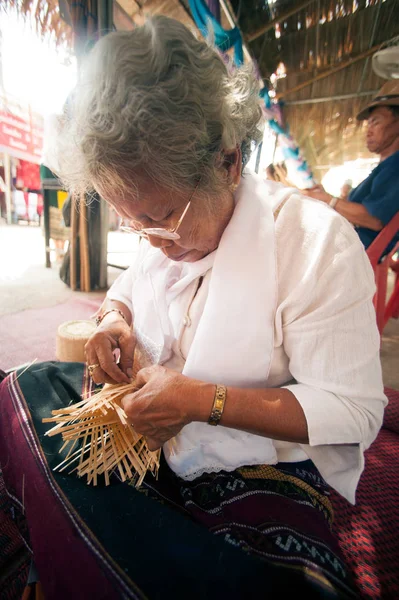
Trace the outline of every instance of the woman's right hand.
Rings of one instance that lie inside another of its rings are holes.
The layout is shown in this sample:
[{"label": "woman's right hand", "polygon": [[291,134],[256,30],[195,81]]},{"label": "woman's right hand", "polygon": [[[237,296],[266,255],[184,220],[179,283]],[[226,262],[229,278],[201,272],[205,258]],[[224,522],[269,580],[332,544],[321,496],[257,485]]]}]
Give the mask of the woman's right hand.
[{"label": "woman's right hand", "polygon": [[[100,365],[92,371],[92,377],[95,383],[130,383],[132,376],[133,360],[136,341],[134,334],[131,328],[122,317],[116,312],[110,312],[103,320],[94,333],[89,339],[85,346],[85,351],[86,361],[88,365]],[[118,365],[115,360],[115,350],[120,350],[120,359]]]}]

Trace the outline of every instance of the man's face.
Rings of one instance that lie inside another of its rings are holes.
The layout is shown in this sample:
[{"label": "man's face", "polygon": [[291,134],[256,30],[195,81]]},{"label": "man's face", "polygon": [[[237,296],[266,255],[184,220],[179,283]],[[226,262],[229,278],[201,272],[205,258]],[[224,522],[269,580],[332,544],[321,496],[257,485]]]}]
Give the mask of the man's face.
[{"label": "man's face", "polygon": [[366,144],[369,151],[378,154],[382,153],[394,143],[399,136],[399,118],[393,115],[390,109],[384,106],[381,106],[374,109],[371,113],[368,119],[367,124]]}]

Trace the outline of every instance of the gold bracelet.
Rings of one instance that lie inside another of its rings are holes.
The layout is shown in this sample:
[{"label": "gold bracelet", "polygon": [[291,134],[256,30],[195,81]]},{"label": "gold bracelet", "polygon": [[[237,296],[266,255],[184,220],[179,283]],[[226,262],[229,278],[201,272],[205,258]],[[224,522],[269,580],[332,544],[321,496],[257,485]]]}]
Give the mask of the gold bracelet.
[{"label": "gold bracelet", "polygon": [[218,425],[221,419],[223,412],[226,399],[227,390],[224,385],[216,385],[216,389],[214,399],[212,410],[207,424],[215,426]]},{"label": "gold bracelet", "polygon": [[99,326],[105,317],[109,314],[113,312],[117,312],[124,320],[127,324],[127,320],[126,317],[122,311],[116,308],[112,308],[101,314],[96,317],[95,320],[96,325]]}]

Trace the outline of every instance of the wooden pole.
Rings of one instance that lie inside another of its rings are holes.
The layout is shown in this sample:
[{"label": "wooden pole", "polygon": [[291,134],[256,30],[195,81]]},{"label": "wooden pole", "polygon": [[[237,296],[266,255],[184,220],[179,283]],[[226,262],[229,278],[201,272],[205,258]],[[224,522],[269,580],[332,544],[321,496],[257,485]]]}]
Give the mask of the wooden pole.
[{"label": "wooden pole", "polygon": [[277,100],[290,94],[298,91],[310,85],[315,82],[325,78],[336,73],[369,56],[378,50],[381,46],[381,43],[363,52],[344,62],[343,62],[329,70],[319,74],[312,78],[292,88],[285,91],[280,92],[275,95]]},{"label": "wooden pole", "polygon": [[45,260],[46,268],[51,268],[50,242],[50,201],[49,196],[51,192],[47,189],[44,186],[42,190],[43,194],[43,223],[44,227],[45,247]]},{"label": "wooden pole", "polygon": [[81,291],[91,292],[90,277],[90,265],[89,248],[88,229],[87,206],[84,195],[82,195],[80,199],[80,208],[79,212],[80,222],[80,255]]},{"label": "wooden pole", "polygon": [[316,74],[318,70],[318,63],[320,50],[320,19],[321,15],[320,4],[320,0],[317,0],[317,15],[316,36]]},{"label": "wooden pole", "polygon": [[77,246],[78,224],[78,216],[79,218],[77,207],[77,198],[74,193],[71,200],[71,211],[70,254],[70,286],[72,290],[77,290]]},{"label": "wooden pole", "polygon": [[101,239],[100,254],[100,259],[99,270],[98,285],[100,289],[104,289],[108,287],[107,276],[107,269],[108,247],[107,240],[108,242],[109,220],[109,211],[107,203],[103,199],[99,199],[100,205],[100,224],[101,222],[99,234]]},{"label": "wooden pole", "polygon": [[253,41],[271,29],[277,24],[287,19],[303,9],[310,4],[316,0],[304,0],[303,2],[296,6],[282,13],[277,17],[273,19],[267,23],[254,33],[250,34],[245,38],[248,43]]},{"label": "wooden pole", "polygon": [[[108,212],[108,206],[103,199],[100,199],[100,208],[101,212],[99,236],[101,241],[100,252],[100,260],[98,278],[96,276],[96,284],[102,289],[107,287],[107,256],[108,234],[109,227]],[[104,35],[107,32],[112,30],[113,23],[112,20],[112,13],[113,0],[97,0],[98,14],[98,32],[100,37]]]},{"label": "wooden pole", "polygon": [[86,291],[86,262],[85,258],[84,231],[84,219],[82,213],[84,200],[82,203],[82,197],[80,197],[79,206],[79,212],[78,216],[79,222],[79,254],[80,262],[79,260],[80,278],[80,291]]},{"label": "wooden pole", "polygon": [[98,30],[100,37],[105,35],[111,31],[113,23],[113,0],[97,0]]},{"label": "wooden pole", "polygon": [[5,192],[6,210],[6,214],[7,224],[11,225],[12,221],[11,200],[12,196],[11,185],[11,164],[10,157],[8,153],[4,153],[3,158],[4,169],[5,177]]}]

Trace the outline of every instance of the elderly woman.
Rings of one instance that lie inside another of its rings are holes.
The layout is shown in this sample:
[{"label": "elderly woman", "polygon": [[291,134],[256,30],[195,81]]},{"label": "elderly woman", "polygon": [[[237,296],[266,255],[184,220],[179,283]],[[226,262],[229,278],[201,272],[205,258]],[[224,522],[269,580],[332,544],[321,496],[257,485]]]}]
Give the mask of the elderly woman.
[{"label": "elderly woman", "polygon": [[51,364],[33,367],[4,386],[1,421],[15,436],[0,435],[4,477],[14,500],[23,504],[30,530],[34,559],[47,598],[201,598],[284,597],[292,584],[308,598],[351,598],[357,596],[331,530],[333,514],[329,496],[330,486],[354,503],[356,487],[364,465],[364,452],[379,432],[385,403],[379,359],[379,339],[372,304],[374,289],[373,274],[359,239],[346,220],[324,205],[244,170],[245,163],[261,129],[258,90],[251,74],[243,70],[230,72],[216,52],[176,21],[159,16],[131,32],[111,33],[96,45],[89,56],[68,108],[59,147],[61,174],[72,191],[96,191],[120,214],[130,232],[141,237],[137,261],[113,284],[100,311],[97,330],[86,346],[87,365],[95,383],[130,381],[134,372],[138,391],[124,396],[123,407],[137,431],[146,436],[150,448],[164,450],[158,481],[148,475],[141,491],[119,481],[109,487],[93,488],[71,475],[51,473],[61,441],[42,437],[47,428],[40,421],[52,408],[66,405],[91,386],[80,364]]}]

